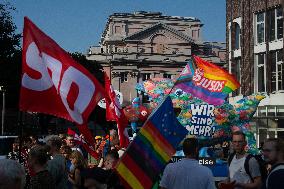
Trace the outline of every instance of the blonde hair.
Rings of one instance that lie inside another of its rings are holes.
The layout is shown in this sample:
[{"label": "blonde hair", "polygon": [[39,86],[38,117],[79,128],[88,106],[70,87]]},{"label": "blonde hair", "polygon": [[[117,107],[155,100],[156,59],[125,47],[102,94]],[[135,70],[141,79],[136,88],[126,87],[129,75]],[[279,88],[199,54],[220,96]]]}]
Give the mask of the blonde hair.
[{"label": "blonde hair", "polygon": [[72,152],[70,156],[70,159],[75,159],[75,167],[80,167],[85,168],[87,167],[87,163],[83,156],[79,151],[76,150]]}]

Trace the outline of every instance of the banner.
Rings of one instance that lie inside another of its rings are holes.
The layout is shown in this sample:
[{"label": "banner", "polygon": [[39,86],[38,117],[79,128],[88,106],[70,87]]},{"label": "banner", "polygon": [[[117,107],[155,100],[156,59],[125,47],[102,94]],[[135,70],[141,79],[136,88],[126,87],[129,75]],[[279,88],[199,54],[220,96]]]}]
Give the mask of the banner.
[{"label": "banner", "polygon": [[104,89],[94,76],[82,66],[74,61],[58,44],[45,34],[25,16],[24,23],[23,52],[22,57],[22,76],[19,107],[23,111],[39,112],[49,114],[66,119],[70,121],[75,122],[80,125],[87,122],[88,117],[98,102],[104,95]]}]

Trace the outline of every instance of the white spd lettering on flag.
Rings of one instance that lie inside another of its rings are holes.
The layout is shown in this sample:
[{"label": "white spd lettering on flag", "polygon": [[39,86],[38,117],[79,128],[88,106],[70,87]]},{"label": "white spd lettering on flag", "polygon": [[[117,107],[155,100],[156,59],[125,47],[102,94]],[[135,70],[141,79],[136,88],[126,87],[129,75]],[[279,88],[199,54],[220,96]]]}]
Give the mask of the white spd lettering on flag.
[{"label": "white spd lettering on flag", "polygon": [[[27,88],[31,90],[40,91],[47,90],[53,86],[55,87],[66,109],[70,115],[78,124],[82,124],[83,122],[81,113],[84,112],[92,97],[95,91],[95,86],[92,81],[81,72],[75,68],[71,66],[62,74],[62,63],[56,59],[48,55],[43,52],[41,53],[42,57],[39,56],[40,54],[38,49],[34,42],[29,45],[26,54],[26,61],[28,66],[33,69],[37,71],[41,74],[42,78],[36,79],[31,77],[25,72],[22,79],[22,86]],[[67,101],[67,96],[70,91],[72,83],[75,83],[79,88],[79,92],[73,106],[78,108],[73,110],[72,110],[69,105]],[[48,72],[48,68],[51,72],[51,78]]]},{"label": "white spd lettering on flag", "polygon": [[86,123],[89,115],[99,101],[104,95],[104,90],[100,83],[96,79],[93,75],[89,73],[86,69],[72,59],[68,53],[67,53],[49,37],[45,34],[27,18],[25,18],[23,47],[22,68],[22,84],[20,96],[20,110],[38,112],[50,114],[75,122],[80,125]]}]

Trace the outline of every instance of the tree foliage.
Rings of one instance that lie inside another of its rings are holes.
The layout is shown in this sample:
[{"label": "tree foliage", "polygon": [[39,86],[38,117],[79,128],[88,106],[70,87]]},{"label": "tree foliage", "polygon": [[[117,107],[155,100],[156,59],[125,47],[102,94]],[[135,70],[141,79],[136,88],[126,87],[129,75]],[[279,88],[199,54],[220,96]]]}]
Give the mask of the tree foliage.
[{"label": "tree foliage", "polygon": [[103,70],[102,66],[95,61],[90,60],[86,59],[86,56],[81,53],[75,52],[76,53],[71,53],[72,58],[83,66],[90,72],[94,75],[99,82],[104,85],[104,77]]},{"label": "tree foliage", "polygon": [[15,10],[16,9],[9,4],[4,4],[0,3],[0,58],[1,62],[8,61],[13,58],[15,54],[19,49],[20,45],[20,41],[21,35],[15,33],[16,29],[16,27],[14,23],[10,12]]},{"label": "tree foliage", "polygon": [[13,24],[13,19],[11,15],[11,12],[16,10],[10,4],[6,4],[0,3],[0,85],[3,86],[6,92],[6,108],[18,108],[18,100],[20,84],[21,68],[21,54],[20,43],[21,35],[16,33],[16,27],[14,23]]}]

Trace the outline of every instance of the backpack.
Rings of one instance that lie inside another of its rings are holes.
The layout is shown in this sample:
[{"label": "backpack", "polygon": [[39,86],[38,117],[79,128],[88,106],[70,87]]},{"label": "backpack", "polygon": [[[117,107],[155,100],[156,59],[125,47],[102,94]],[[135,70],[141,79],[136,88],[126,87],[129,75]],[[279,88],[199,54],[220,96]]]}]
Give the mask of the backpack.
[{"label": "backpack", "polygon": [[274,172],[279,170],[284,169],[284,165],[282,164],[280,165],[279,165],[275,168],[268,174],[267,179],[265,183],[267,189],[269,187],[268,184],[270,175]]},{"label": "backpack", "polygon": [[[244,166],[246,172],[249,176],[252,182],[253,182],[253,179],[251,174],[249,170],[249,160],[253,157],[255,158],[258,163],[260,171],[262,183],[265,183],[265,181],[267,177],[268,173],[267,168],[267,164],[263,159],[261,155],[256,155],[248,154],[246,157],[245,161]],[[232,161],[234,156],[235,156],[235,153],[231,154],[230,154],[228,158],[228,166],[230,166],[231,162]]]}]

